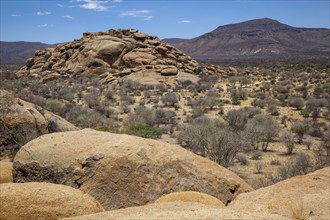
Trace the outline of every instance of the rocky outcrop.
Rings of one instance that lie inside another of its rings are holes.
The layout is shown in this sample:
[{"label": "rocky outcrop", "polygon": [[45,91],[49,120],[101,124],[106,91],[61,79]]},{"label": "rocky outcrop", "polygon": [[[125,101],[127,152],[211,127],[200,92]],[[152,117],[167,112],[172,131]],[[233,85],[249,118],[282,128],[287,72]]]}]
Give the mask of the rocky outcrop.
[{"label": "rocky outcrop", "polygon": [[18,77],[27,75],[40,78],[42,82],[53,80],[60,77],[74,77],[83,74],[90,74],[98,76],[102,79],[104,83],[109,83],[126,76],[131,75],[137,75],[140,77],[153,77],[158,80],[165,80],[162,78],[171,76],[180,77],[181,74],[186,73],[193,74],[195,69],[198,67],[198,63],[180,51],[162,41],[157,37],[138,32],[137,30],[131,29],[118,30],[110,29],[108,32],[84,33],[83,38],[59,45],[55,48],[49,48],[42,50],[36,51],[35,58],[31,58],[26,61],[26,65],[17,72]]},{"label": "rocky outcrop", "polygon": [[229,220],[239,220],[237,219],[252,220],[290,220],[288,218],[278,215],[264,213],[251,211],[239,210],[234,210],[226,208],[220,208],[216,206],[204,205],[204,204],[188,202],[167,202],[165,203],[160,203],[145,205],[146,206],[133,207],[122,209],[87,215],[68,218],[62,219],[71,220],[93,220],[97,219],[108,220],[136,219],[143,220],[149,219],[156,220],[173,219],[206,220],[222,219]]},{"label": "rocky outcrop", "polygon": [[262,188],[252,192],[239,195],[235,201],[229,205],[230,207],[238,210],[247,210],[245,211],[253,210],[277,214],[291,218],[298,219],[329,219],[330,215],[330,167],[328,167],[309,174],[301,176],[297,176],[268,187]]},{"label": "rocky outcrop", "polygon": [[13,181],[13,176],[12,172],[13,168],[13,164],[12,162],[4,161],[0,161],[0,184],[3,183],[12,183]]},{"label": "rocky outcrop", "polygon": [[13,220],[22,220],[31,219],[35,220],[42,219],[53,220],[60,218],[67,217],[90,214],[103,211],[103,209],[99,203],[93,198],[91,196],[71,187],[56,184],[44,183],[5,183],[0,185],[0,206],[1,214],[0,219]]},{"label": "rocky outcrop", "polygon": [[60,117],[49,112],[35,105],[14,97],[13,95],[6,91],[0,89],[0,155],[7,155],[16,151],[23,144],[43,134],[61,131],[67,131],[78,130],[75,126]]},{"label": "rocky outcrop", "polygon": [[198,191],[214,196],[226,204],[233,200],[238,194],[254,190],[235,174],[219,165],[197,155],[178,146],[128,135],[95,131],[90,129],[85,129],[80,131],[55,133],[42,136],[27,143],[17,154],[14,161],[14,182],[44,181],[69,185],[87,192],[99,201],[106,210],[142,205],[153,202],[164,194],[182,191]]},{"label": "rocky outcrop", "polygon": [[178,201],[185,202],[194,202],[206,205],[216,206],[221,207],[225,207],[225,206],[221,201],[214,197],[203,193],[191,191],[185,191],[183,192],[176,192],[165,195],[156,200],[156,203],[171,202],[180,202]]}]

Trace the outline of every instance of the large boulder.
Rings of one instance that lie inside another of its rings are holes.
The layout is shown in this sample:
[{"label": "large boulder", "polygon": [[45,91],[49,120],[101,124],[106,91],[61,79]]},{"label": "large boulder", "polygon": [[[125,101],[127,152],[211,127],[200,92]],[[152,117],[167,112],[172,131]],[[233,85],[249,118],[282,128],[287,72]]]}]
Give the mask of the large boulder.
[{"label": "large boulder", "polygon": [[330,215],[330,167],[328,167],[309,174],[301,176],[297,176],[268,187],[259,189],[248,193],[240,194],[234,202],[230,204],[230,207],[239,210],[257,210],[261,212],[265,212],[277,214],[296,219],[329,219]]},{"label": "large boulder", "polygon": [[13,220],[22,220],[31,219],[35,220],[40,219],[54,220],[59,218],[90,214],[103,211],[102,206],[91,196],[71,187],[56,184],[46,183],[5,183],[0,185],[0,206],[1,214],[0,219]]},{"label": "large boulder", "polygon": [[190,202],[168,202],[164,203],[158,203],[141,206],[109,211],[93,214],[67,218],[62,219],[71,220],[94,220],[98,219],[107,220],[120,220],[125,219],[144,220],[149,219],[155,220],[174,219],[178,219],[211,220],[217,219],[234,220],[242,219],[247,220],[266,220],[290,220],[288,218],[278,215],[264,213],[251,211],[239,210],[234,210],[226,208],[220,208],[217,206],[212,206],[198,203]]},{"label": "large boulder", "polygon": [[14,153],[23,144],[41,135],[53,132],[79,130],[75,126],[60,117],[41,108],[33,104],[14,97],[12,94],[4,90],[0,90],[0,156]]},{"label": "large boulder", "polygon": [[172,192],[187,191],[197,191],[211,195],[219,199],[225,204],[231,202],[238,194],[254,190],[249,185],[235,174],[219,165],[197,155],[178,146],[157,141],[128,135],[95,131],[90,129],[86,129],[79,131],[56,133],[42,136],[26,144],[17,154],[14,161],[14,182],[45,181],[69,185],[89,193],[101,203],[104,208],[108,210],[146,204],[153,202],[161,196]]},{"label": "large boulder", "polygon": [[0,184],[3,183],[12,183],[13,181],[13,176],[12,172],[13,168],[13,164],[12,162],[4,161],[0,161]]}]

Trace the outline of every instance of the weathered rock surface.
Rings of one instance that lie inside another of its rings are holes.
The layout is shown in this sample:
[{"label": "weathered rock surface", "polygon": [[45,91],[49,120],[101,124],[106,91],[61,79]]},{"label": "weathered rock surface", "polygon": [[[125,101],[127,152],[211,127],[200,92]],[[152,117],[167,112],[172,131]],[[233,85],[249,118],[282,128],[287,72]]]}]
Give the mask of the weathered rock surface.
[{"label": "weathered rock surface", "polygon": [[214,197],[207,194],[198,192],[190,191],[186,191],[182,192],[176,192],[165,195],[156,200],[155,203],[172,202],[191,202],[198,203],[206,205],[210,205],[214,206],[225,207],[225,206],[221,201]]},{"label": "weathered rock surface", "polygon": [[14,182],[44,181],[69,185],[87,192],[99,201],[106,210],[142,205],[153,202],[164,194],[181,191],[199,191],[216,197],[226,204],[233,200],[238,194],[254,190],[246,182],[230,171],[206,159],[196,155],[178,146],[160,142],[155,140],[145,139],[133,136],[96,131],[89,129],[79,131],[56,133],[42,136],[27,143],[17,154],[14,161]]},{"label": "weathered rock surface", "polygon": [[21,220],[31,219],[35,220],[40,219],[54,220],[59,218],[90,214],[103,211],[102,206],[91,196],[71,187],[56,184],[46,183],[5,183],[0,185],[0,208],[1,212],[0,219],[13,220]]},{"label": "weathered rock surface", "polygon": [[201,219],[213,220],[217,219],[234,220],[242,219],[247,220],[266,220],[290,220],[288,218],[278,215],[242,210],[234,210],[226,208],[220,208],[216,206],[204,205],[205,204],[186,202],[169,202],[165,203],[158,203],[146,205],[145,206],[133,207],[94,214],[74,217],[70,218],[63,218],[69,220],[93,220],[97,219],[108,220],[136,219],[146,220],[150,219],[154,220],[175,219],[194,219],[203,220]]},{"label": "weathered rock surface", "polygon": [[13,181],[13,176],[12,172],[13,168],[13,163],[11,162],[4,161],[0,161],[0,184],[3,183],[12,183]]},{"label": "weathered rock surface", "polygon": [[[18,77],[29,75],[40,78],[41,82],[50,81],[62,77],[74,77],[81,74],[92,74],[98,76],[102,75],[103,83],[109,83],[113,82],[117,79],[131,75],[139,74],[143,73],[143,76],[139,76],[141,83],[145,82],[145,78],[154,78],[153,83],[164,81],[164,77],[172,77],[176,79],[183,74],[194,74],[194,70],[198,67],[198,63],[174,47],[163,42],[157,37],[141,33],[133,29],[118,30],[110,29],[108,32],[84,33],[83,38],[59,45],[55,48],[47,48],[41,51],[36,51],[35,58],[31,58],[26,61],[26,65],[17,72]],[[159,64],[163,65],[164,69],[159,69]],[[124,70],[126,74],[122,74]]]},{"label": "weathered rock surface", "polygon": [[[328,167],[309,174],[301,176],[297,176],[268,187],[259,189],[252,192],[239,195],[234,202],[230,204],[230,207],[239,210],[256,210],[254,211],[273,213],[292,218],[301,219],[330,219],[330,167]],[[300,216],[305,216],[305,218],[297,218]]]},{"label": "weathered rock surface", "polygon": [[7,155],[17,150],[23,144],[43,134],[61,131],[67,131],[78,130],[75,126],[60,117],[41,108],[31,103],[16,98],[11,94],[4,90],[0,90],[0,155]]}]

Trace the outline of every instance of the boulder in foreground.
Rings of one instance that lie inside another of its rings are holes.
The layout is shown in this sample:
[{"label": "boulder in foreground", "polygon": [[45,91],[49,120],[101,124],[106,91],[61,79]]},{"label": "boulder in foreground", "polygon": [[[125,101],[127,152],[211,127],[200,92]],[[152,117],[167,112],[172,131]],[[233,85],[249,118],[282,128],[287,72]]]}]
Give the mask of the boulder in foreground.
[{"label": "boulder in foreground", "polygon": [[235,201],[229,205],[230,207],[238,210],[256,210],[270,213],[277,214],[291,218],[300,219],[313,219],[317,220],[322,219],[330,219],[330,167],[327,167],[307,175],[297,176],[268,187],[262,188],[252,192],[239,195]]},{"label": "boulder in foreground", "polygon": [[158,203],[146,205],[145,206],[133,207],[105,212],[94,214],[74,217],[72,218],[64,218],[67,220],[94,220],[98,219],[107,220],[120,220],[124,219],[145,220],[153,220],[176,219],[182,219],[209,220],[219,219],[232,220],[242,219],[265,220],[288,220],[290,219],[282,216],[264,213],[249,211],[242,210],[242,211],[225,208],[220,208],[216,206],[204,205],[204,204],[189,202],[168,202],[164,203]]},{"label": "boulder in foreground", "polygon": [[27,143],[17,154],[14,161],[14,182],[44,181],[69,185],[87,192],[99,201],[106,210],[122,208],[152,203],[162,195],[182,191],[198,191],[214,196],[226,204],[232,201],[238,194],[251,191],[252,187],[232,172],[179,146],[167,144],[159,141],[121,134],[115,134],[87,129],[79,131],[55,133],[42,136]]},{"label": "boulder in foreground", "polygon": [[103,211],[103,209],[99,203],[93,198],[91,196],[71,187],[56,184],[44,183],[37,183],[33,182],[31,183],[8,183],[0,184],[0,206],[1,214],[0,219],[13,220],[23,220],[30,219],[36,220],[40,219],[54,220],[59,218],[90,214]]}]

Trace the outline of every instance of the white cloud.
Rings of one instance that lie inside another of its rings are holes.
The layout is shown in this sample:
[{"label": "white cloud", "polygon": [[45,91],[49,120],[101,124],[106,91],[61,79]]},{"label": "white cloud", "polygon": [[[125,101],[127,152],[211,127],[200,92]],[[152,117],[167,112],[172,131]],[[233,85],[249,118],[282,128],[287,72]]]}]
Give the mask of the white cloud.
[{"label": "white cloud", "polygon": [[20,17],[22,15],[20,14],[13,14],[10,16],[15,17]]},{"label": "white cloud", "polygon": [[88,3],[80,5],[79,6],[79,7],[92,10],[100,11],[104,11],[108,10],[108,7],[100,5],[96,3]]},{"label": "white cloud", "polygon": [[183,24],[191,23],[191,21],[189,20],[181,20],[177,22]]},{"label": "white cloud", "polygon": [[43,28],[48,26],[48,24],[44,24],[36,26],[39,28]]},{"label": "white cloud", "polygon": [[38,11],[37,14],[39,16],[51,15],[53,13],[49,12],[45,11],[46,12]]},{"label": "white cloud", "polygon": [[103,1],[98,1],[88,0],[84,0],[85,4],[83,4],[79,5],[79,7],[92,10],[101,11],[107,11],[108,9],[108,7],[101,4],[106,3]]},{"label": "white cloud", "polygon": [[56,6],[63,8],[72,8],[77,7],[72,5],[67,5],[57,4]]},{"label": "white cloud", "polygon": [[120,15],[123,16],[134,17],[141,18],[145,20],[152,20],[153,16],[149,15],[153,12],[150,10],[133,10],[131,11],[126,11],[121,13]]},{"label": "white cloud", "polygon": [[68,15],[66,15],[61,17],[68,19],[73,19],[73,17]]}]

